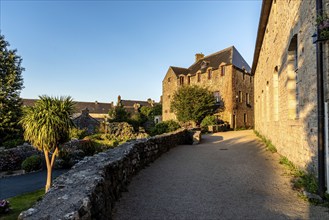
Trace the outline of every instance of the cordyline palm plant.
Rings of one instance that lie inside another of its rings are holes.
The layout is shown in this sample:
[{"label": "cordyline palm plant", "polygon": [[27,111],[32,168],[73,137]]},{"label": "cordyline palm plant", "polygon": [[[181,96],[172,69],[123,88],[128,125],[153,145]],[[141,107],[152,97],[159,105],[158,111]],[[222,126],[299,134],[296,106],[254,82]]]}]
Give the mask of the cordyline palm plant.
[{"label": "cordyline palm plant", "polygon": [[28,141],[37,149],[44,152],[47,169],[47,180],[45,190],[47,192],[51,186],[52,180],[52,169],[59,150],[59,145],[65,143],[69,138],[69,132],[72,125],[73,125],[70,117],[73,111],[74,104],[71,97],[65,97],[55,98],[47,96],[40,96],[33,107],[26,107],[23,112],[23,116],[20,122],[24,130],[24,138]]}]

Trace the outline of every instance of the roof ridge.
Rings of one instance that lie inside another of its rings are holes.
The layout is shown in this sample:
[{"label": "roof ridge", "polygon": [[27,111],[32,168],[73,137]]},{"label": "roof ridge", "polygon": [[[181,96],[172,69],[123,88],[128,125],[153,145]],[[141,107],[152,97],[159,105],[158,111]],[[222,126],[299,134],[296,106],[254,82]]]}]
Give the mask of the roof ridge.
[{"label": "roof ridge", "polygon": [[171,66],[169,67],[174,68],[189,69],[184,67]]},{"label": "roof ridge", "polygon": [[111,102],[101,102],[97,101],[97,100],[93,102],[91,100],[90,102],[86,101],[74,101],[73,99],[73,102],[78,103],[91,103],[95,104],[97,102],[99,104],[111,104]]},{"label": "roof ridge", "polygon": [[235,48],[233,44],[232,46],[226,48],[216,52],[208,55],[203,58],[201,59],[203,59],[216,55],[226,51],[227,50],[233,50]]},{"label": "roof ridge", "polygon": [[144,100],[133,100],[123,99],[120,101],[134,101],[143,102],[147,102],[147,100],[143,101]]}]

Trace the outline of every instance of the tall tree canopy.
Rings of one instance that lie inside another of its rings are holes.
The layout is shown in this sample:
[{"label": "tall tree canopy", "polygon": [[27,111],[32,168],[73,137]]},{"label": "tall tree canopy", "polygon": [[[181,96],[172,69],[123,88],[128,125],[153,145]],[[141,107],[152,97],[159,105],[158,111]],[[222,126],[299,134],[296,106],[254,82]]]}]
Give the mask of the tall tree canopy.
[{"label": "tall tree canopy", "polygon": [[149,106],[142,106],[140,109],[141,114],[142,114],[146,117],[151,120],[154,120],[154,117],[158,115],[162,115],[162,105],[160,104],[155,104],[157,105]]},{"label": "tall tree canopy", "polygon": [[214,113],[215,109],[215,99],[213,93],[206,89],[201,87],[195,86],[183,86],[178,89],[174,94],[171,104],[171,109],[176,115],[178,120],[182,122],[194,121],[198,126],[203,118],[209,115]]},{"label": "tall tree canopy", "polygon": [[127,112],[123,105],[124,104],[119,103],[118,105],[113,108],[109,111],[110,121],[111,122],[127,122],[130,117],[130,116],[129,112]]},{"label": "tall tree canopy", "polygon": [[[70,129],[73,124],[70,117],[73,112],[74,103],[70,97],[53,98],[46,96],[40,96],[38,100],[33,107],[28,107],[24,108],[24,113],[20,122],[24,130],[24,138],[32,144],[37,149],[44,152],[47,168],[47,174],[46,193],[49,189],[52,181],[52,168],[59,150],[59,145],[65,143],[69,138]],[[52,154],[50,159],[49,154]]]},{"label": "tall tree canopy", "polygon": [[20,117],[22,113],[21,109],[22,103],[20,98],[20,94],[23,84],[22,72],[25,69],[21,67],[22,58],[15,53],[18,51],[9,49],[9,43],[5,39],[3,35],[0,35],[0,144],[7,139],[20,132],[18,122]]}]

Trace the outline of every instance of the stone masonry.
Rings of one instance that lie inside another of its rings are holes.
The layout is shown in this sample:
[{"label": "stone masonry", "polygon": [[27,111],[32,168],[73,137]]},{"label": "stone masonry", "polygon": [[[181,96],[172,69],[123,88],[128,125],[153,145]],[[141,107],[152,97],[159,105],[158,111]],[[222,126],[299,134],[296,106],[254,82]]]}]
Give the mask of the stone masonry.
[{"label": "stone masonry", "polygon": [[174,147],[180,144],[193,144],[193,134],[186,130],[182,129],[174,132],[136,141],[128,142],[122,145],[91,157],[87,157],[74,166],[70,171],[57,178],[49,192],[44,197],[41,201],[28,210],[20,214],[19,219],[33,219],[37,220],[42,219],[105,219],[111,219],[112,210],[115,202],[120,196],[120,192],[125,191],[133,175],[156,159],[162,154]]},{"label": "stone masonry", "polygon": [[198,85],[207,88],[214,93],[215,98],[218,100],[218,104],[224,106],[224,111],[220,113],[216,114],[219,118],[229,123],[231,128],[248,127],[253,127],[254,120],[253,117],[253,78],[250,74],[250,69],[248,65],[234,47],[230,47],[223,50],[205,57],[203,54],[196,54],[196,59],[194,64],[187,69],[178,67],[169,67],[166,75],[163,81],[163,92],[162,96],[163,106],[163,120],[177,119],[175,115],[170,109],[170,103],[174,94],[181,86]]},{"label": "stone masonry", "polygon": [[[316,71],[316,46],[313,42],[312,37],[316,30],[316,1],[290,1],[272,0],[263,2],[261,22],[259,28],[252,72],[253,71],[255,79],[254,85],[255,93],[255,129],[267,138],[270,139],[277,148],[279,153],[287,157],[294,163],[300,167],[316,173],[317,167],[317,94]],[[328,6],[329,0],[324,0],[326,7]],[[264,13],[268,7],[269,13]],[[257,46],[260,48],[257,55]],[[328,55],[328,45],[326,50]],[[326,64],[328,67],[328,58]],[[263,29],[263,37],[261,33]]]}]

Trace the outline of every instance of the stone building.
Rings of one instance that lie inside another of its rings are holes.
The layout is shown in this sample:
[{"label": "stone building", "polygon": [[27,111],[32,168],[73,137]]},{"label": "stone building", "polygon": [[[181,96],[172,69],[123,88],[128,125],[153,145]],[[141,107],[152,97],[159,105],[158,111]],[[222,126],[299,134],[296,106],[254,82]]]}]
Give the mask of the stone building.
[{"label": "stone building", "polygon": [[76,113],[72,118],[72,120],[75,126],[80,129],[85,129],[88,135],[95,133],[99,128],[100,126],[100,121],[90,116],[88,108],[87,108],[83,110],[82,111],[80,114]]},{"label": "stone building", "polygon": [[253,78],[250,74],[251,70],[249,66],[234,46],[228,48],[207,56],[200,54],[195,54],[195,61],[189,68],[173,67],[169,67],[162,83],[163,86],[162,97],[163,110],[162,117],[164,121],[176,118],[175,114],[170,111],[170,105],[171,99],[180,86],[196,85],[206,87],[213,92],[217,105],[224,105],[224,111],[216,115],[221,119],[229,123],[231,128],[248,127],[253,127]]},{"label": "stone building", "polygon": [[[324,7],[324,12],[328,15],[329,0],[318,1],[298,0],[291,1],[275,0],[263,0],[252,69],[255,93],[254,101],[255,109],[255,129],[271,141],[276,146],[279,153],[285,156],[295,164],[301,168],[317,173],[319,167],[318,162],[319,153],[318,148],[318,108],[317,99],[318,95],[317,70],[322,66],[324,70],[325,87],[327,85],[328,65],[328,42],[323,40],[319,29],[318,41],[314,43],[314,33],[317,33],[317,25],[316,21],[319,3]],[[317,61],[321,61],[317,57],[317,47],[323,43],[323,65],[317,65]]]},{"label": "stone building", "polygon": [[128,113],[133,114],[138,111],[139,108],[143,106],[151,107],[160,103],[157,103],[153,100],[149,98],[149,99],[145,101],[135,100],[125,100],[121,99],[121,96],[119,95],[117,100],[117,104],[115,105],[123,105],[123,106]]},{"label": "stone building", "polygon": [[[103,121],[106,116],[108,116],[109,111],[114,107],[113,102],[109,103],[102,103],[97,101],[93,102],[84,102],[76,101],[74,107],[73,119],[74,118],[80,116],[83,110],[88,109],[88,115],[100,121]],[[22,99],[23,103],[23,106],[34,106],[34,103],[38,100],[36,99]]]},{"label": "stone building", "polygon": [[[87,102],[75,101],[74,109],[73,118],[75,118],[81,115],[82,111],[86,109],[88,110],[88,114],[93,118],[99,120],[97,121],[103,122],[106,116],[107,118],[108,116],[109,111],[115,107],[115,106],[113,102],[107,103],[97,102],[99,101],[91,102]],[[124,107],[126,111],[132,114],[137,111],[139,107],[146,106],[151,106],[159,104],[154,101],[155,100],[149,99],[145,101],[133,100],[122,100],[120,95],[119,97],[118,95],[118,100]],[[23,106],[33,106],[37,99],[22,99],[23,103]]]}]

